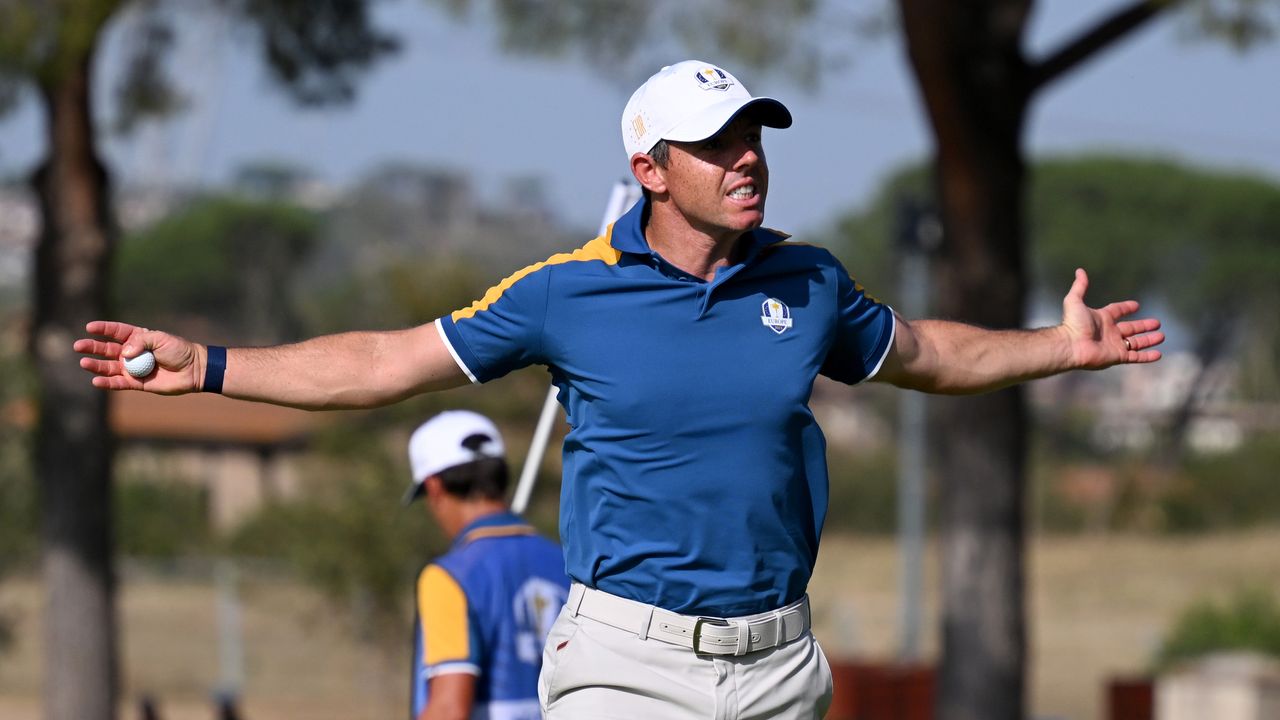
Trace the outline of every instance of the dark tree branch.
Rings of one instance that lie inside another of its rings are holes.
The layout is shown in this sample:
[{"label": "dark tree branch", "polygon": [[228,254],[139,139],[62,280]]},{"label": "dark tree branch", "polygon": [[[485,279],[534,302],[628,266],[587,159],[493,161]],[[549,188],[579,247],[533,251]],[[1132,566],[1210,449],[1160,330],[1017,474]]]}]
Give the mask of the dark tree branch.
[{"label": "dark tree branch", "polygon": [[1184,0],[1137,0],[1126,7],[1122,8],[1067,43],[1031,67],[1028,80],[1028,97],[1088,59],[1115,43],[1165,10],[1181,3]]}]

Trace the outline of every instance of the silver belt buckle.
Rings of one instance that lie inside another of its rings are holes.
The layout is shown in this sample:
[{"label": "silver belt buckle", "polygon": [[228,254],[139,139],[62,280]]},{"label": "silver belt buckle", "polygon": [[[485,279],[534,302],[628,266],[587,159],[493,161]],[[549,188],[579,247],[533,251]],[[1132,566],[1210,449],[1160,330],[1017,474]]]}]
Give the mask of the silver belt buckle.
[{"label": "silver belt buckle", "polygon": [[692,632],[692,649],[695,654],[724,654],[717,652],[705,652],[700,649],[699,644],[702,635],[701,631],[704,624],[709,624],[720,627],[727,627],[731,624],[720,618],[716,618],[699,616],[695,620]]}]

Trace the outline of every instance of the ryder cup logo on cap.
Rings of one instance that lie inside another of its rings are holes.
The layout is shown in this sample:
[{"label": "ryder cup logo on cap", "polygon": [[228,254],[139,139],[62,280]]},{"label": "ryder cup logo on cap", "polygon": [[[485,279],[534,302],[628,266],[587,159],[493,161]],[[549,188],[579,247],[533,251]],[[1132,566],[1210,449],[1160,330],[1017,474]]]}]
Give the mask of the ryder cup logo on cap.
[{"label": "ryder cup logo on cap", "polygon": [[788,128],[792,123],[791,114],[781,102],[769,97],[753,97],[734,76],[716,65],[702,61],[692,60],[665,67],[651,77],[632,95],[623,112],[621,123],[624,146],[629,158],[637,153],[648,153],[659,140],[686,142],[703,140],[716,134],[744,110],[750,108],[761,125],[777,128]]},{"label": "ryder cup logo on cap", "polygon": [[413,483],[404,497],[406,505],[422,494],[425,479],[453,467],[489,458],[505,458],[505,448],[502,437],[496,426],[486,417],[472,411],[458,410],[444,412],[432,418],[417,428],[409,439],[408,450]]},{"label": "ryder cup logo on cap", "polygon": [[725,71],[713,67],[709,67],[695,73],[695,77],[701,84],[702,90],[718,90],[723,91],[734,85],[735,81]]}]

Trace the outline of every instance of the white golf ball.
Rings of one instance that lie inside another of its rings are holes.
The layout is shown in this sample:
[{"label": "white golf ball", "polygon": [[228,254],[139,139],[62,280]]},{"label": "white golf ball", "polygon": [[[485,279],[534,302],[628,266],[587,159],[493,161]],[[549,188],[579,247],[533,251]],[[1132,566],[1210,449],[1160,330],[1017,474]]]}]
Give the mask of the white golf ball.
[{"label": "white golf ball", "polygon": [[141,378],[151,373],[155,367],[155,357],[152,351],[148,350],[133,358],[123,360],[124,366],[127,372],[132,376],[136,378]]}]

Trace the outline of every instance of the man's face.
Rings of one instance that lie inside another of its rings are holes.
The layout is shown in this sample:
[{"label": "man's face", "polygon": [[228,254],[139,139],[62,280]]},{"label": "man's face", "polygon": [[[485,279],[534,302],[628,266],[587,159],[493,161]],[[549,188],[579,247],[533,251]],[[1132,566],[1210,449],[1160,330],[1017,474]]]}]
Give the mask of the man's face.
[{"label": "man's face", "polygon": [[660,171],[666,182],[666,189],[674,204],[692,227],[714,237],[739,234],[760,226],[763,222],[765,201],[768,185],[768,170],[761,139],[761,124],[740,116],[718,134],[706,140],[693,142],[669,142],[671,150],[667,167]]}]

